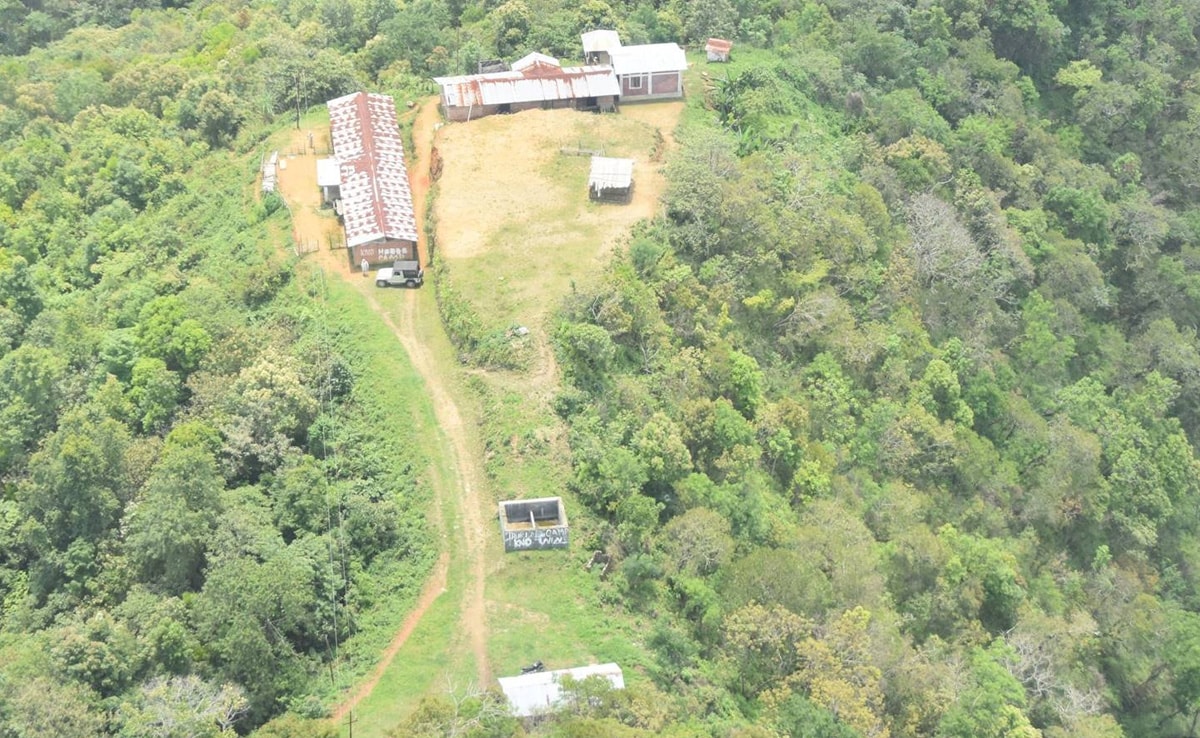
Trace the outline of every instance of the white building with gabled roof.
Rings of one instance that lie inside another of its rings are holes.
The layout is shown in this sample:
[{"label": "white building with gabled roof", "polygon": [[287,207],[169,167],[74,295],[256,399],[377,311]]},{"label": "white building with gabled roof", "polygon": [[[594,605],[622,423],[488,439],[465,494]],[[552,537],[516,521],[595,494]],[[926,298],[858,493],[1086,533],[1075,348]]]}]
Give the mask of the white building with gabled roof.
[{"label": "white building with gabled roof", "polygon": [[614,689],[624,689],[624,678],[620,667],[614,663],[607,663],[560,670],[538,672],[518,676],[497,678],[501,689],[512,706],[514,715],[521,717],[531,717],[551,711],[560,705],[563,696],[561,686],[564,675],[578,681],[594,676],[605,678]]},{"label": "white building with gabled roof", "polygon": [[594,30],[582,34],[581,38],[583,47],[585,63],[590,64],[610,64],[610,51],[621,46],[619,35],[616,30]]}]

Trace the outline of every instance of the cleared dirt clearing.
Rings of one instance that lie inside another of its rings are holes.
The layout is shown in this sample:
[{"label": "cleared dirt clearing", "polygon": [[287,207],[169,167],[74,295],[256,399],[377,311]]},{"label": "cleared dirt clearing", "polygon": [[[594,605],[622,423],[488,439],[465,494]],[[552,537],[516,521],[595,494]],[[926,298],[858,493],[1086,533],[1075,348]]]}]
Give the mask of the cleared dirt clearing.
[{"label": "cleared dirt clearing", "polygon": [[[684,105],[681,101],[623,106],[619,114],[598,115],[568,110],[536,110],[447,125],[439,130],[437,145],[445,162],[435,206],[438,240],[436,258],[445,259],[455,283],[489,326],[498,327],[515,322],[536,326],[558,305],[573,280],[583,280],[602,266],[613,247],[625,238],[633,224],[656,213],[664,187],[660,158],[672,144],[671,135]],[[634,194],[630,204],[598,204],[588,201],[587,185],[590,157],[562,154],[561,149],[603,150],[604,155],[634,159]]]}]

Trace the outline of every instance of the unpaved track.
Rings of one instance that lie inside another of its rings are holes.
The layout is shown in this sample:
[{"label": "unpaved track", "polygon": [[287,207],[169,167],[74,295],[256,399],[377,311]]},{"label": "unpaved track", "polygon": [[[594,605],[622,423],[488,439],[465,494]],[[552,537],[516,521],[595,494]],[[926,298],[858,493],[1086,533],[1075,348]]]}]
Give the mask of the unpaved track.
[{"label": "unpaved track", "polygon": [[444,553],[439,557],[432,574],[426,584],[416,605],[406,618],[381,656],[379,662],[367,680],[358,686],[350,696],[333,710],[331,720],[336,723],[340,723],[350,711],[354,709],[360,701],[370,694],[400,649],[412,634],[424,614],[442,592],[446,590],[449,561],[449,555]]},{"label": "unpaved track", "polygon": [[[487,657],[487,631],[484,599],[485,551],[485,524],[483,511],[484,477],[478,456],[472,447],[462,415],[452,393],[445,367],[441,367],[418,335],[422,309],[432,309],[432,287],[403,293],[397,315],[380,305],[373,282],[350,265],[346,252],[323,247],[306,258],[315,260],[325,272],[342,279],[364,296],[370,308],[384,321],[408,355],[412,366],[421,377],[431,400],[438,429],[446,441],[451,479],[432,470],[429,476],[436,497],[434,519],[446,535],[439,509],[449,499],[457,511],[464,534],[468,579],[463,594],[461,632],[465,634],[476,668],[476,677],[481,688],[490,685],[491,673]],[[319,214],[315,172],[316,155],[309,153],[290,155],[286,169],[280,172],[279,189],[291,207],[296,240],[327,243],[337,220]],[[333,710],[332,719],[339,722],[371,692],[437,597],[447,590],[450,555],[442,553],[416,605],[395,634],[370,676]],[[427,199],[431,181],[429,168],[436,124],[440,121],[436,97],[423,101],[413,123],[414,151],[408,161],[418,232],[423,234]],[[293,152],[303,151],[308,131],[296,131],[293,135]],[[428,255],[422,250],[422,261],[428,263]]]}]

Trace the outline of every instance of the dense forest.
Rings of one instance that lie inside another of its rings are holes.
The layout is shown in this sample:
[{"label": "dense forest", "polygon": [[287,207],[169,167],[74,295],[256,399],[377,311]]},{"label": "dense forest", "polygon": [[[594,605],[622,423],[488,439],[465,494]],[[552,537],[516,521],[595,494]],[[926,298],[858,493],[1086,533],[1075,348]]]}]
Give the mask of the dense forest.
[{"label": "dense forest", "polygon": [[[432,558],[416,474],[396,461],[406,429],[374,407],[395,386],[338,319],[324,281],[282,256],[287,210],[251,193],[258,144],[296,112],[361,87],[397,94],[430,91],[428,77],[535,50],[574,59],[580,31],[613,26],[629,42],[735,39],[735,63],[692,85],[662,216],[639,227],[601,280],[581,281],[556,320],[555,341],[567,382],[554,405],[569,430],[576,497],[607,523],[599,542],[613,555],[612,601],[656,623],[646,640],[652,688],[629,695],[578,684],[566,713],[528,730],[551,736],[1048,737],[1197,736],[1200,726],[1200,144],[1200,1],[900,0],[586,0],[280,0],[276,2],[0,2],[0,287],[0,737],[244,735],[323,735],[329,677],[371,612],[411,599]],[[395,735],[523,735],[487,696],[464,705],[431,699]]]}]

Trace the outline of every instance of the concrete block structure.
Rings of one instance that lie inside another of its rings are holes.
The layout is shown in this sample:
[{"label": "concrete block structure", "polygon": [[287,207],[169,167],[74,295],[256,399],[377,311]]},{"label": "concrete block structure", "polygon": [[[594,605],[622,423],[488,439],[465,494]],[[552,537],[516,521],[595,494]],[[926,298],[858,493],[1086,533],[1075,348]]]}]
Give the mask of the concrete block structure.
[{"label": "concrete block structure", "polygon": [[569,533],[567,517],[561,497],[526,499],[499,502],[499,518],[501,531],[506,552],[566,548],[569,544]]}]

